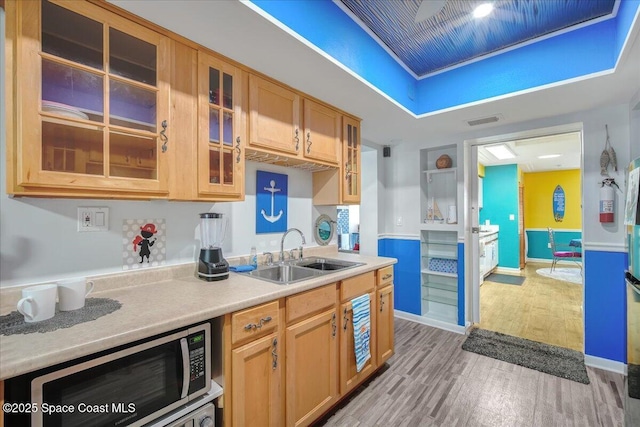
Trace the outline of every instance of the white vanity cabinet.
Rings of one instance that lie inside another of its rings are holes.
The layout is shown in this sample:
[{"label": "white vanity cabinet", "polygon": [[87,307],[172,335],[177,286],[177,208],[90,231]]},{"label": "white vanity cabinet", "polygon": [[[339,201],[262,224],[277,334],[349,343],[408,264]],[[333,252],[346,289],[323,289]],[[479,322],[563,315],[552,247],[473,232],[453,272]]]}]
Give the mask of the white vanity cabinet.
[{"label": "white vanity cabinet", "polygon": [[479,242],[480,246],[479,251],[480,260],[479,262],[480,272],[480,277],[481,281],[497,267],[498,263],[498,231],[492,231],[481,232]]}]

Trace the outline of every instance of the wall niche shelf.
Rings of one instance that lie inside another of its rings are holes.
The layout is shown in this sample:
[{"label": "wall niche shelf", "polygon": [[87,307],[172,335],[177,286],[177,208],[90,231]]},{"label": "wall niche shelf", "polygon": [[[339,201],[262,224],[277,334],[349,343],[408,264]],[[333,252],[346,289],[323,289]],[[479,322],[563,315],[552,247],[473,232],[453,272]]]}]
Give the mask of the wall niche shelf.
[{"label": "wall niche shelf", "polygon": [[[420,184],[420,228],[421,284],[421,316],[458,325],[458,273],[462,274],[458,269],[458,237],[460,226],[458,219],[457,147],[454,145],[420,150],[421,177]],[[437,159],[446,153],[452,160],[452,167],[440,169],[436,168]],[[440,218],[434,218],[439,212]]]},{"label": "wall niche shelf", "polygon": [[433,175],[447,174],[451,173],[454,177],[454,181],[455,180],[456,172],[456,168],[451,167],[453,168],[434,169],[422,170],[425,175],[428,182],[431,183],[433,180]]}]

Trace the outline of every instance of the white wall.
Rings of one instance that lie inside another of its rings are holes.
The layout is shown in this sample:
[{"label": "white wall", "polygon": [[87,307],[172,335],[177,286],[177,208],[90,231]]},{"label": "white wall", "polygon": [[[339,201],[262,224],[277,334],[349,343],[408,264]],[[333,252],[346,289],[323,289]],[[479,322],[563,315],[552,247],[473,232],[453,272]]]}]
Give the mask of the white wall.
[{"label": "white wall", "polygon": [[630,159],[635,159],[640,157],[640,90],[638,90],[632,99],[629,106],[630,108],[630,142],[631,140],[630,149]]},{"label": "white wall", "polygon": [[378,234],[379,216],[378,189],[379,185],[378,166],[378,159],[381,155],[377,149],[367,149],[363,148],[361,155],[361,188],[360,221],[360,254],[367,255],[377,256],[378,252]]},{"label": "white wall", "polygon": [[[304,233],[308,246],[317,246],[313,238],[312,227],[312,184],[310,172],[251,162],[246,162],[246,198],[245,202],[211,203],[152,201],[123,201],[10,198],[5,194],[5,176],[1,178],[3,193],[0,197],[0,287],[45,281],[73,275],[92,275],[122,270],[122,220],[127,219],[166,218],[167,236],[167,264],[178,264],[195,260],[200,248],[199,213],[210,211],[225,213],[229,219],[229,227],[223,247],[225,256],[230,257],[248,254],[252,245],[256,246],[260,254],[265,251],[278,252],[282,233],[255,235],[255,191],[256,169],[287,174],[289,178],[288,227],[297,227]],[[108,232],[77,233],[77,206],[106,206],[110,208],[110,228]],[[284,249],[300,246],[300,238],[294,234],[287,236]],[[0,161],[4,162],[4,135]]]},{"label": "white wall", "polygon": [[[599,224],[598,217],[599,182],[603,179],[600,175],[599,158],[606,140],[605,125],[608,125],[611,142],[616,151],[620,170],[617,174],[612,174],[624,191],[624,169],[630,158],[629,104],[622,104],[589,111],[585,111],[472,132],[457,134],[433,140],[414,142],[407,142],[392,147],[391,157],[384,159],[385,164],[384,168],[386,189],[385,233],[413,236],[419,235],[420,208],[415,202],[419,197],[421,173],[419,169],[420,149],[445,145],[458,144],[460,148],[465,140],[519,132],[574,123],[583,123],[584,157],[583,178],[584,208],[584,220],[583,224],[585,245],[591,244],[611,250],[624,250],[624,235],[620,218],[610,225]],[[622,192],[618,194],[616,212],[622,212],[624,197]],[[462,166],[461,152],[459,148],[458,166]],[[401,216],[403,225],[396,223]],[[463,211],[459,208],[458,215],[463,215]],[[467,173],[460,168],[459,174]]]}]

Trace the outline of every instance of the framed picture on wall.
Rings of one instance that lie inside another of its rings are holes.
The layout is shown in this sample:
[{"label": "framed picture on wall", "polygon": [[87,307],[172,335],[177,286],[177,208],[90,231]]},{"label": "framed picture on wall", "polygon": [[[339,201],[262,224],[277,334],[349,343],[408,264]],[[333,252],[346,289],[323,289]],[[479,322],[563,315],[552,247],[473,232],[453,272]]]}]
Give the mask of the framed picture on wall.
[{"label": "framed picture on wall", "polygon": [[288,192],[288,175],[262,171],[257,171],[256,182],[256,234],[272,233],[283,232],[287,230]]}]

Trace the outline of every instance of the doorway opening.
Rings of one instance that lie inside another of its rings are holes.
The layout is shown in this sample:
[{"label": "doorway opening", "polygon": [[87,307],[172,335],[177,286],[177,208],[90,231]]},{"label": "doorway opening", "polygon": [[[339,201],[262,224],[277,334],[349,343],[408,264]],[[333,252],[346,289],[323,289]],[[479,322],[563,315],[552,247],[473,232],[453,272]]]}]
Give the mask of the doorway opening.
[{"label": "doorway opening", "polygon": [[549,229],[554,230],[557,244],[581,252],[582,222],[582,133],[580,123],[465,142],[469,161],[467,167],[470,191],[467,205],[469,209],[467,255],[471,261],[467,270],[467,280],[471,280],[471,306],[473,322],[477,327],[584,352],[583,281],[580,257],[568,262],[561,262],[550,272],[553,256],[549,239]]}]

